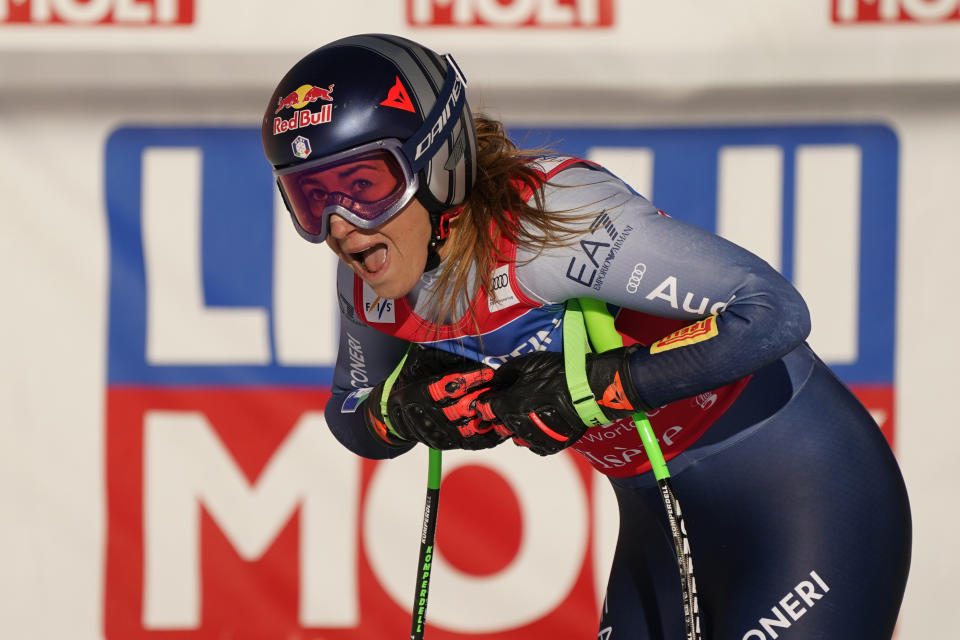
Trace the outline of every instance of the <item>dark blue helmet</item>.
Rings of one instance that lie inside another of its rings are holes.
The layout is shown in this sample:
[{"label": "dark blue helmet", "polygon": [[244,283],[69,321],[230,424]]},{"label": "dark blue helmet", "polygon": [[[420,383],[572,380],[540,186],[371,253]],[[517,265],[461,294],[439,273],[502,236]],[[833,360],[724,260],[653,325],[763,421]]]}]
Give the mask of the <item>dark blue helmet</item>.
[{"label": "dark blue helmet", "polygon": [[466,101],[464,76],[450,55],[442,56],[410,40],[391,35],[365,34],[336,40],[308,54],[288,71],[273,93],[262,121],[262,139],[266,157],[279,175],[303,165],[384,141],[404,163],[416,183],[415,196],[434,217],[465,201],[476,178],[476,135],[472,114]]}]

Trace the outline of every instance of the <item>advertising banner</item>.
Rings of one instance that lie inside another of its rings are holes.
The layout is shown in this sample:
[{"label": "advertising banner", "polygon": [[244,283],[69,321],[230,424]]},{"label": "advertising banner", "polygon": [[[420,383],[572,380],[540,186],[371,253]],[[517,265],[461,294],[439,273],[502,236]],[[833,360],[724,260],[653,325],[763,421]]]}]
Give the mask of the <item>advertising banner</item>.
[{"label": "advertising banner", "polygon": [[[290,0],[280,9],[268,3],[245,3],[242,11],[230,0],[0,0],[0,51],[17,56],[17,64],[0,66],[0,81],[23,85],[77,82],[77,74],[94,84],[122,82],[129,86],[202,86],[265,87],[296,59],[323,44],[348,35],[375,32],[407,36],[456,57],[470,79],[483,78],[488,85],[585,88],[596,87],[620,91],[718,87],[869,86],[878,83],[957,82],[960,76],[955,60],[960,54],[960,9],[957,0],[812,0],[804,2],[757,0],[671,0],[366,0],[361,11],[305,0]],[[73,56],[68,60],[56,60],[56,51]],[[123,52],[122,60],[106,55]]]},{"label": "advertising banner", "polygon": [[[391,638],[406,632],[414,596],[415,560],[427,465],[421,451],[385,463],[359,459],[335,442],[324,421],[338,333],[333,252],[299,240],[278,197],[254,127],[118,127],[105,143],[104,188],[110,243],[108,361],[105,423],[107,520],[103,619],[107,639],[263,637]],[[534,144],[551,139],[562,151],[602,162],[673,216],[729,236],[752,249],[796,282],[812,305],[815,348],[864,401],[891,440],[893,436],[896,262],[898,141],[887,126],[866,123],[723,127],[514,129],[513,138]],[[447,455],[427,635],[438,640],[592,637],[596,624],[618,520],[607,481],[572,452],[542,460],[507,445],[487,453]],[[709,303],[679,282],[642,282],[624,285],[693,310]],[[358,386],[368,386],[363,352],[350,352],[351,374]],[[576,265],[601,274],[603,263]]]}]

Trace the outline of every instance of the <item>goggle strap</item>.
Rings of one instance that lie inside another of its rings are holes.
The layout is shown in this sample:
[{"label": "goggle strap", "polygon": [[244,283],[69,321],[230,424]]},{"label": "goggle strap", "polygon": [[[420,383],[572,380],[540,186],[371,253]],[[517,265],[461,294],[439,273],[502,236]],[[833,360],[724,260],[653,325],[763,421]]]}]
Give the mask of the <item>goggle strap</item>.
[{"label": "goggle strap", "polygon": [[[408,160],[413,174],[417,173],[426,166],[439,147],[447,141],[454,126],[459,120],[466,102],[466,80],[452,56],[446,53],[444,57],[448,64],[448,68],[445,79],[433,108],[426,116],[422,125],[401,147],[402,152]],[[432,133],[435,127],[445,117],[438,133]]]}]

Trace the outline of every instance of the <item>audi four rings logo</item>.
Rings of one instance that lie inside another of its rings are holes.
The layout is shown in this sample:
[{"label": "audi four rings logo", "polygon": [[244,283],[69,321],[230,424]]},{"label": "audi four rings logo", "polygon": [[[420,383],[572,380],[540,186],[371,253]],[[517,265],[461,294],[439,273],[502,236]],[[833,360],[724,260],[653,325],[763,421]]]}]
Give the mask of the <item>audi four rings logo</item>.
[{"label": "audi four rings logo", "polygon": [[492,291],[496,291],[505,287],[507,287],[509,283],[508,278],[508,274],[503,273],[495,275],[492,279]]},{"label": "audi four rings logo", "polygon": [[626,286],[626,289],[628,293],[634,294],[638,292],[640,282],[645,274],[646,266],[644,263],[637,263],[634,267],[630,277]]}]

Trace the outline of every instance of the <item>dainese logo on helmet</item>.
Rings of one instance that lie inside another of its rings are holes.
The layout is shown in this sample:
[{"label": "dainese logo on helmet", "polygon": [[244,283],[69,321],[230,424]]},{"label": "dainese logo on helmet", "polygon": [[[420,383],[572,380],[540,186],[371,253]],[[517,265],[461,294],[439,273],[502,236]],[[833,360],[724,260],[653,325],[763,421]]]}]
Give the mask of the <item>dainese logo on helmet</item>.
[{"label": "dainese logo on helmet", "polygon": [[419,159],[428,150],[433,146],[436,138],[440,135],[451,116],[451,112],[457,107],[461,97],[465,97],[465,90],[466,84],[458,74],[457,79],[453,85],[450,96],[447,100],[443,110],[438,116],[427,135],[417,144],[414,159]]},{"label": "dainese logo on helmet", "polygon": [[273,134],[275,135],[309,126],[327,123],[332,121],[332,104],[325,104],[316,112],[304,107],[320,100],[333,103],[332,93],[335,85],[331,84],[326,88],[310,85],[302,85],[295,90],[279,98],[275,112],[276,115],[288,107],[296,110],[292,118],[275,117],[273,121]]}]

